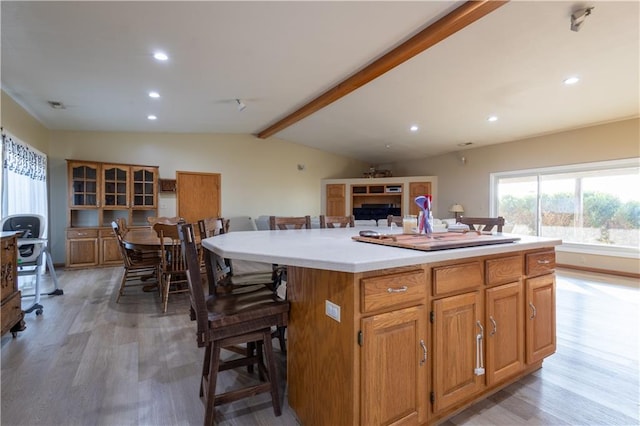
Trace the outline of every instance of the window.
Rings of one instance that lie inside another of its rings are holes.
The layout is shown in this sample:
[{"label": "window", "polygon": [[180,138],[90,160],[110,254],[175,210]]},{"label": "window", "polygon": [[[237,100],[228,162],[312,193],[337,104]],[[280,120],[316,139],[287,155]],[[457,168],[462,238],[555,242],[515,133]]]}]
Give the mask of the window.
[{"label": "window", "polygon": [[638,159],[629,159],[513,172],[495,173],[491,175],[491,198],[492,214],[505,217],[508,232],[518,234],[557,238],[562,239],[564,244],[595,248],[601,252],[611,250],[638,251],[640,231],[640,169]]},{"label": "window", "polygon": [[2,176],[0,183],[2,198],[2,217],[14,214],[39,214],[47,218],[47,156],[27,144],[3,133],[2,138]]}]

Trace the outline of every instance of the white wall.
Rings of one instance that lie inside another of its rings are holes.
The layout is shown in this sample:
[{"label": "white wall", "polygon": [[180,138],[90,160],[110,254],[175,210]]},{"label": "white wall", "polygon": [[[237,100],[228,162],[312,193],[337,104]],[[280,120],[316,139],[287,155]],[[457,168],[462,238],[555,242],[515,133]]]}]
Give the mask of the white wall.
[{"label": "white wall", "polygon": [[0,111],[1,125],[4,129],[16,137],[42,152],[48,153],[49,130],[19,105],[2,90],[1,94]]}]

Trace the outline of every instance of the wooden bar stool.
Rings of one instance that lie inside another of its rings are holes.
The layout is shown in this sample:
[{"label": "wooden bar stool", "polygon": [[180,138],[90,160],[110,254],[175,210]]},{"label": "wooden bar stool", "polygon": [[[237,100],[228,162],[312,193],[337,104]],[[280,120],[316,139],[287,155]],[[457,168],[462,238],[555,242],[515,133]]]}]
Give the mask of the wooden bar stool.
[{"label": "wooden bar stool", "polygon": [[[213,425],[215,416],[215,406],[255,395],[259,393],[270,392],[275,416],[280,416],[281,412],[277,369],[271,341],[271,329],[275,326],[285,326],[288,321],[289,303],[278,299],[270,290],[236,294],[211,294],[205,299],[198,252],[192,224],[179,225],[180,238],[187,265],[187,274],[191,301],[192,319],[196,320],[197,328],[196,338],[198,346],[205,348],[200,389],[200,395],[205,405],[204,426]],[[266,382],[216,394],[216,385],[218,372],[223,370],[257,364],[260,377]],[[228,361],[221,360],[221,349],[224,347],[257,342],[257,352],[242,358]],[[215,283],[214,272],[215,265],[211,261],[211,252],[203,248],[208,281]],[[266,356],[266,366],[263,360]]]}]

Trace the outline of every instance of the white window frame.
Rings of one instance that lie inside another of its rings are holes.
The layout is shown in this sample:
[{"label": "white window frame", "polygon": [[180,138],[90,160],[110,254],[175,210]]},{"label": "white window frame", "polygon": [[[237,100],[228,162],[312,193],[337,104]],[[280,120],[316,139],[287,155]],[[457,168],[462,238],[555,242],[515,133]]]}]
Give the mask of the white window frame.
[{"label": "white window frame", "polygon": [[[490,186],[489,190],[490,204],[490,216],[496,216],[498,211],[497,187],[499,179],[507,177],[511,178],[532,176],[536,176],[540,180],[540,175],[578,172],[631,167],[638,167],[640,164],[640,158],[629,158],[627,159],[613,160],[557,166],[490,173]],[[561,246],[557,247],[557,251],[563,251],[575,253],[602,255],[630,258],[640,258],[640,247],[632,247],[610,246],[569,242],[564,242]],[[536,220],[536,233],[539,234],[539,224]],[[540,195],[538,192],[538,204]]]}]

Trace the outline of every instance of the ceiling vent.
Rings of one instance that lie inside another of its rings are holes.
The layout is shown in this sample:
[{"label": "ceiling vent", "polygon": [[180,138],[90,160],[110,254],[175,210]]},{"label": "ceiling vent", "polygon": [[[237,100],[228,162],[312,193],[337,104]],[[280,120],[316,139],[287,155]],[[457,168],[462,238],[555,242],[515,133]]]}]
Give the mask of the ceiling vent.
[{"label": "ceiling vent", "polygon": [[62,102],[56,101],[52,101],[50,100],[46,102],[50,105],[50,107],[53,109],[66,109],[66,107]]}]

